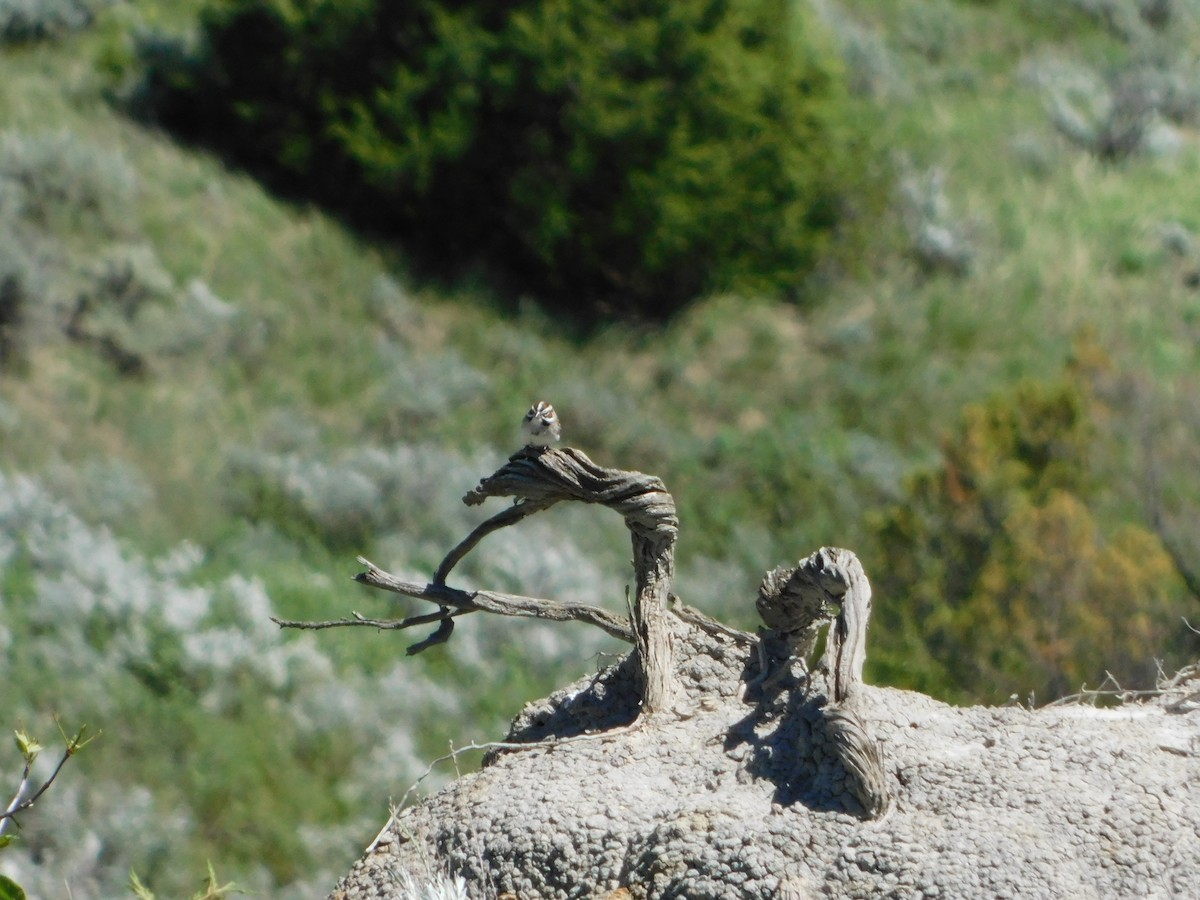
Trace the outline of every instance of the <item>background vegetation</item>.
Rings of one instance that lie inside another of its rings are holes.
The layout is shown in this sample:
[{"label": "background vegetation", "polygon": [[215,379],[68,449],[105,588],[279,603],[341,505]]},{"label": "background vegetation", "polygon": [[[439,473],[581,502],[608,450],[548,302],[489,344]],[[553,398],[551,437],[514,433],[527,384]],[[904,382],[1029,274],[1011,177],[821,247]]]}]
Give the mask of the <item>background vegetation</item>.
[{"label": "background vegetation", "polygon": [[[394,634],[281,634],[267,618],[409,611],[349,583],[356,552],[419,579],[479,519],[458,498],[515,447],[517,419],[533,398],[553,400],[572,442],[603,462],[660,473],[682,507],[678,593],[718,616],[751,627],[753,590],[765,569],[833,543],[859,552],[876,589],[868,678],[961,702],[1043,701],[1106,676],[1135,687],[1195,656],[1196,485],[1200,75],[1194,54],[1200,11],[1193,2],[814,0],[793,7],[831,82],[829,122],[867,108],[877,163],[864,182],[888,201],[865,235],[823,234],[794,303],[749,287],[703,295],[658,327],[602,320],[585,338],[464,259],[464,278],[436,285],[416,275],[407,248],[357,234],[305,201],[281,199],[241,170],[136,118],[164,87],[143,75],[198,56],[202,3],[0,3],[0,721],[52,734],[51,713],[104,730],[24,821],[20,840],[0,853],[0,869],[40,897],[119,895],[131,869],[162,897],[189,894],[208,870],[270,895],[315,896],[326,892],[385,820],[387,793],[397,798],[449,741],[496,738],[520,703],[600,664],[619,647],[580,628],[464,620],[450,646],[408,660]],[[561,509],[486,541],[462,571],[466,583],[620,607],[628,572],[625,530],[591,510]]]},{"label": "background vegetation", "polygon": [[785,0],[675,0],[474,2],[393,4],[371,0],[348,3],[224,0],[203,11],[201,42],[184,56],[153,53],[144,102],[174,131],[217,148],[284,189],[320,200],[353,220],[399,236],[422,263],[457,273],[478,262],[500,283],[528,290],[560,313],[581,314],[606,309],[662,317],[703,291],[735,287],[794,294],[849,209],[878,206],[868,167],[869,107],[853,102],[808,8]]}]

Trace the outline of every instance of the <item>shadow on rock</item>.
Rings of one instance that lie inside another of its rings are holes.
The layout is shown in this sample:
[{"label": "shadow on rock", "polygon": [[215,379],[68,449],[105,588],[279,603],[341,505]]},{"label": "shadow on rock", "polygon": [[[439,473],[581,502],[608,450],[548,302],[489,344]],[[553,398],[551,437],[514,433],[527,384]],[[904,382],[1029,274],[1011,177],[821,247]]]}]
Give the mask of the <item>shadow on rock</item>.
[{"label": "shadow on rock", "polygon": [[846,773],[827,734],[823,711],[829,700],[818,679],[803,671],[803,662],[786,658],[780,659],[769,651],[766,658],[768,674],[763,678],[762,661],[752,654],[743,673],[747,703],[753,704],[752,710],[728,730],[725,743],[725,751],[736,754],[739,748],[748,748],[742,767],[749,776],[768,781],[775,786],[774,803],[786,807],[799,803],[816,812],[845,812],[862,815],[861,805],[846,791]]}]

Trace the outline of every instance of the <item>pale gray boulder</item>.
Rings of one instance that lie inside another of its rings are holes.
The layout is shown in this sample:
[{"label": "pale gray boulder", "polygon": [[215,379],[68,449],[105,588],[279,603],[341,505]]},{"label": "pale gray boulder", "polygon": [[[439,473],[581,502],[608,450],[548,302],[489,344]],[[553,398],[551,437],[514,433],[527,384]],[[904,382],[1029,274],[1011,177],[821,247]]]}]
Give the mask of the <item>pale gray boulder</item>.
[{"label": "pale gray boulder", "polygon": [[675,619],[673,623],[677,698],[672,710],[638,719],[638,685],[629,660],[527,707],[513,724],[509,742],[537,742],[528,750],[497,750],[486,766],[398,816],[332,893],[335,898],[398,898],[404,873],[440,869],[464,877],[470,897],[749,900],[811,897],[945,897],[1200,898],[1200,672],[1181,677],[1158,697],[1107,709],[1081,704],[1039,708],[954,708],[917,693],[859,685],[854,708],[880,747],[891,807],[881,818],[868,819],[824,728],[830,673],[815,671],[807,688],[799,660],[764,680],[756,645]]},{"label": "pale gray boulder", "polygon": [[[754,603],[765,625],[755,636],[728,627],[680,603],[670,591],[677,524],[674,501],[657,478],[598,466],[579,450],[525,447],[463,499],[473,505],[495,496],[515,500],[450,551],[428,585],[404,582],[364,560],[360,583],[434,602],[439,611],[387,624],[358,617],[326,623],[280,623],[295,627],[356,626],[402,628],[438,623],[436,632],[409,649],[410,654],[451,639],[455,617],[479,612],[587,622],[634,646],[620,663],[525,708],[479,772],[460,778],[438,794],[395,815],[331,896],[337,900],[433,897],[412,892],[413,878],[461,879],[469,897],[505,900],[798,900],[809,897],[1084,898],[1200,898],[1200,666],[1185,671],[1153,695],[1106,710],[1082,703],[1041,709],[952,707],[920,694],[862,684],[872,592],[861,564],[850,551],[826,547],[796,565],[767,572]],[[564,500],[600,504],[620,512],[630,530],[637,584],[628,619],[593,607],[447,586],[452,567],[486,535]],[[810,671],[810,657],[825,627],[824,653]]]}]

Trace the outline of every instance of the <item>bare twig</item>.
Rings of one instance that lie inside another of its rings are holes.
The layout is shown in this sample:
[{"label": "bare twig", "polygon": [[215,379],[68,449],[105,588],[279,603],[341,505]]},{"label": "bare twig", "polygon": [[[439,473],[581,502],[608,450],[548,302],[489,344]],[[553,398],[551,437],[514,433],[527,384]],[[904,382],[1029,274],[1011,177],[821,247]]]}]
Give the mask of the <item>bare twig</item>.
[{"label": "bare twig", "polygon": [[478,526],[443,559],[433,578],[433,585],[444,585],[449,573],[457,563],[487,535],[503,527],[514,524],[527,517],[552,505],[557,501],[541,502],[526,501],[518,503],[504,510]]},{"label": "bare twig", "polygon": [[[673,688],[672,633],[665,617],[674,573],[674,545],[678,530],[675,503],[660,479],[641,473],[600,467],[579,450],[527,446],[509,458],[507,463],[462,498],[467,505],[478,505],[491,497],[514,497],[514,504],[480,524],[445,556],[428,585],[404,581],[359,556],[365,570],[354,577],[358,583],[431,602],[439,607],[438,612],[393,621],[370,619],[355,613],[353,617],[319,622],[303,622],[274,619],[281,627],[312,629],[347,626],[361,626],[395,630],[437,622],[439,627],[424,640],[407,648],[410,655],[450,639],[455,617],[478,611],[559,621],[580,621],[599,627],[611,636],[634,644],[642,692],[642,711],[651,713],[668,707]],[[452,570],[485,536],[565,500],[600,504],[620,512],[631,534],[637,589],[630,617],[623,617],[595,607],[482,590],[470,591],[450,587],[445,582]],[[715,628],[736,639],[750,639],[687,608],[679,615],[712,632]]]},{"label": "bare twig", "polygon": [[1077,704],[1087,700],[1094,701],[1101,698],[1114,698],[1124,702],[1144,698],[1155,698],[1163,696],[1171,692],[1161,689],[1144,689],[1140,690],[1126,689],[1087,689],[1085,685],[1080,691],[1054,700],[1046,704],[1044,708],[1050,708]]},{"label": "bare twig", "polygon": [[23,753],[25,760],[22,776],[16,792],[8,806],[0,815],[0,836],[4,833],[10,823],[14,822],[16,816],[34,806],[40,798],[51,786],[63,768],[67,760],[98,736],[99,732],[91,738],[84,738],[88,726],[84,725],[74,736],[68,737],[63,733],[66,744],[63,754],[50,775],[37,791],[30,796],[22,798],[27,788],[32,765],[40,750],[40,746],[21,731],[17,731],[17,742]]},{"label": "bare twig", "polygon": [[600,628],[612,636],[627,642],[633,642],[633,633],[627,619],[597,607],[574,603],[561,602],[491,591],[467,591],[436,584],[423,585],[405,581],[383,570],[364,557],[358,557],[358,561],[365,567],[365,571],[355,576],[356,581],[369,586],[432,602],[456,611],[436,618],[444,618],[469,612],[482,611],[511,616],[546,619],[554,621],[580,621]]},{"label": "bare twig", "polygon": [[[1200,692],[1189,682],[1200,681],[1200,662],[1183,668],[1170,677],[1166,677],[1161,671],[1157,686],[1152,689],[1123,689],[1108,671],[1099,689],[1088,689],[1085,683],[1079,692],[1059,698],[1047,704],[1047,708],[1076,704],[1088,701],[1094,704],[1096,700],[1104,698],[1116,700],[1123,703],[1146,699],[1174,698],[1166,707],[1168,711],[1189,711],[1200,698]],[[1112,687],[1104,687],[1110,683]]]},{"label": "bare twig", "polygon": [[352,612],[352,616],[337,619],[316,621],[288,620],[272,616],[270,620],[282,628],[306,630],[317,630],[338,627],[351,627],[355,626],[370,627],[380,630],[400,630],[418,625],[441,621],[446,618],[464,614],[463,610],[454,610],[413,616],[398,620],[394,619],[377,619],[366,617],[356,612]]},{"label": "bare twig", "polygon": [[359,556],[358,561],[367,569],[354,577],[359,583],[438,604],[439,612],[410,616],[403,619],[376,619],[354,612],[351,617],[312,621],[271,618],[279,627],[303,630],[317,630],[340,627],[368,627],[380,630],[400,630],[431,623],[440,623],[438,629],[428,638],[408,648],[409,656],[449,639],[454,618],[473,612],[482,611],[503,615],[561,621],[579,621],[599,627],[611,636],[628,643],[635,642],[629,619],[597,607],[490,591],[465,591],[438,584],[423,585],[405,581],[383,570],[365,558]]},{"label": "bare twig", "polygon": [[[423,640],[406,648],[406,655],[415,655],[433,646],[439,645],[447,642],[453,633],[454,627],[453,619],[447,614],[441,621],[438,627]],[[446,612],[445,607],[441,611]]]}]

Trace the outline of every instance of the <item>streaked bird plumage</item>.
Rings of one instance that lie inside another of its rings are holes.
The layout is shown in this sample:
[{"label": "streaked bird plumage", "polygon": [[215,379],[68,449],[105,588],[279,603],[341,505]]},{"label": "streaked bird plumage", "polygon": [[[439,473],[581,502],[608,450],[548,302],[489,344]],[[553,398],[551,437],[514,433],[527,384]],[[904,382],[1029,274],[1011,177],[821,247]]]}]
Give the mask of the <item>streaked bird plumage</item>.
[{"label": "streaked bird plumage", "polygon": [[539,401],[531,407],[524,417],[522,428],[522,432],[526,440],[526,446],[543,447],[551,446],[561,438],[561,426],[556,413],[552,405],[544,401]]}]

